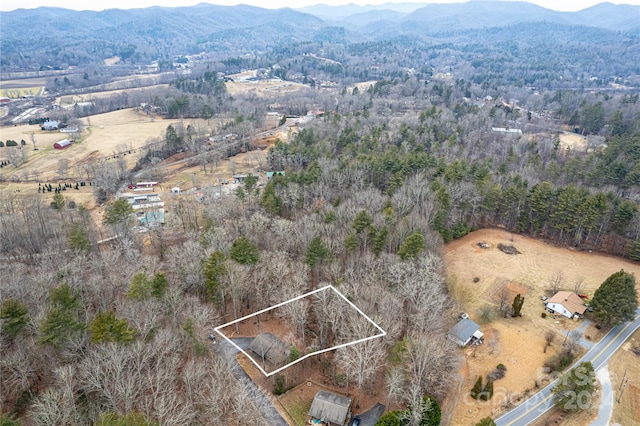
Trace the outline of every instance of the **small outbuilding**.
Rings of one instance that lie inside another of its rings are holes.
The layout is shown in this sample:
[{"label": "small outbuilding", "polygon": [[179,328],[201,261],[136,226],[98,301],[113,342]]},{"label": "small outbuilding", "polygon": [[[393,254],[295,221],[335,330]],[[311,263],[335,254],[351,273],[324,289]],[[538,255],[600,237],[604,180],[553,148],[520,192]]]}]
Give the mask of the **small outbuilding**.
[{"label": "small outbuilding", "polygon": [[68,139],[64,139],[55,143],[54,142],[53,148],[56,149],[60,150],[65,149],[71,146],[73,142],[74,141],[72,141]]},{"label": "small outbuilding", "polygon": [[278,338],[274,335],[270,333],[261,333],[255,337],[249,346],[249,349],[255,353],[262,362],[269,362],[271,365],[276,366],[282,365],[289,359],[290,348]]},{"label": "small outbuilding", "polygon": [[559,291],[552,297],[545,301],[546,307],[550,312],[560,314],[568,318],[581,318],[584,314],[587,308],[582,298],[574,292],[566,291]]},{"label": "small outbuilding", "polygon": [[482,343],[483,335],[478,324],[468,318],[464,318],[457,323],[447,334],[447,338],[462,347],[472,344],[477,344]]},{"label": "small outbuilding", "polygon": [[333,426],[344,426],[350,416],[350,410],[352,402],[352,399],[332,393],[321,390],[316,393],[309,412],[312,421],[318,421]]}]

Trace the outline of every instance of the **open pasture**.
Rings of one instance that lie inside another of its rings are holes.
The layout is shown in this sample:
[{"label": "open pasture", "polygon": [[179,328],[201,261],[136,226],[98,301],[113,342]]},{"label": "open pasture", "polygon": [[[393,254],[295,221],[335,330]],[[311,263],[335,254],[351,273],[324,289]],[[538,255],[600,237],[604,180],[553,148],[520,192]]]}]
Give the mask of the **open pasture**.
[{"label": "open pasture", "polygon": [[[89,120],[83,119],[85,125],[91,125],[83,133],[81,139],[65,150],[56,150],[52,148],[53,143],[72,136],[63,133],[42,131],[38,125],[9,126],[0,128],[0,140],[12,139],[18,141],[25,139],[27,143],[27,162],[18,168],[11,166],[0,170],[0,174],[9,180],[12,175],[22,179],[26,172],[31,178],[35,175],[49,179],[57,175],[59,159],[69,159],[69,168],[73,171],[75,166],[94,159],[103,158],[108,161],[118,154],[124,155],[128,168],[136,163],[138,151],[149,139],[163,138],[167,127],[171,124],[176,124],[180,120],[167,120],[148,116],[144,112],[128,109],[98,115],[91,116]],[[190,124],[208,126],[204,120],[184,120],[184,126]],[[37,144],[39,151],[34,151],[31,141],[32,132]],[[0,148],[0,157],[5,158],[5,153]]]},{"label": "open pasture", "polygon": [[15,87],[11,88],[7,87],[0,88],[0,97],[7,97],[13,99],[17,99],[26,96],[40,96],[44,91],[44,86],[33,86],[31,87]]}]

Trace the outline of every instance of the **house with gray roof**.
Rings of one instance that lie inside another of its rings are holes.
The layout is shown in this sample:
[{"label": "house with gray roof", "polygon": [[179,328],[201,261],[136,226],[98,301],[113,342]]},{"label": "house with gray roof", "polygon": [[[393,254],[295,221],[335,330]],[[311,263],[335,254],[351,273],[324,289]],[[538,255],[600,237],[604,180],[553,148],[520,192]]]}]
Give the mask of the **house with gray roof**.
[{"label": "house with gray roof", "polygon": [[268,362],[274,366],[284,365],[289,358],[290,348],[274,335],[270,333],[261,333],[255,337],[249,346],[249,349],[255,353],[263,363]]},{"label": "house with gray roof", "polygon": [[459,321],[447,334],[447,338],[462,347],[463,347],[469,344],[480,344],[483,338],[483,334],[480,330],[479,325],[470,319],[466,318]]},{"label": "house with gray roof", "polygon": [[331,426],[344,426],[350,416],[350,410],[352,402],[352,399],[325,391],[321,390],[316,393],[309,412],[309,414],[312,420],[320,421]]}]

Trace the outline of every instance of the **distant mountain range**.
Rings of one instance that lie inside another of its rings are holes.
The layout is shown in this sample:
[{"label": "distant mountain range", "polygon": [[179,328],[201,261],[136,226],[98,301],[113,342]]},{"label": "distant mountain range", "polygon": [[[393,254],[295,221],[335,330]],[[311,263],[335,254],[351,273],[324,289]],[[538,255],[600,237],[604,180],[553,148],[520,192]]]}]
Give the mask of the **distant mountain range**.
[{"label": "distant mountain range", "polygon": [[59,64],[74,65],[90,63],[93,57],[105,58],[117,55],[138,63],[149,60],[205,51],[251,52],[279,45],[311,41],[327,41],[345,43],[391,39],[399,37],[431,37],[437,34],[536,23],[570,26],[592,27],[618,32],[627,32],[632,39],[640,29],[640,6],[600,4],[578,12],[559,12],[524,2],[490,1],[472,1],[467,3],[443,4],[389,3],[379,6],[314,6],[295,10],[287,8],[274,10],[242,5],[230,7],[202,3],[196,6],[171,8],[159,7],[125,10],[113,9],[102,11],[76,11],[58,8],[21,9],[0,14],[0,42],[2,70],[26,69],[35,65]]},{"label": "distant mountain range", "polygon": [[530,3],[509,1],[470,1],[463,3],[440,4],[418,3],[388,3],[377,6],[360,6],[352,4],[344,6],[333,6],[319,5],[297,9],[302,12],[314,15],[335,25],[360,28],[369,26],[378,22],[413,23],[428,24],[427,32],[476,28],[501,27],[524,22],[544,22],[565,25],[580,25],[622,31],[640,29],[640,6],[626,5],[615,5],[611,3],[602,3],[577,12],[560,12],[538,6]]}]

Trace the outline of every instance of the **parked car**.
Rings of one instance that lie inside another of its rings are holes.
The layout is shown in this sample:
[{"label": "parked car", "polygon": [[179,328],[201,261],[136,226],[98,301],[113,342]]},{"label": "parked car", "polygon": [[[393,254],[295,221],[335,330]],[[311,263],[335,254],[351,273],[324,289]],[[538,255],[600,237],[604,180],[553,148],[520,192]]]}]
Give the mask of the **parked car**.
[{"label": "parked car", "polygon": [[353,426],[359,426],[360,422],[360,418],[359,416],[355,416],[351,424]]}]

